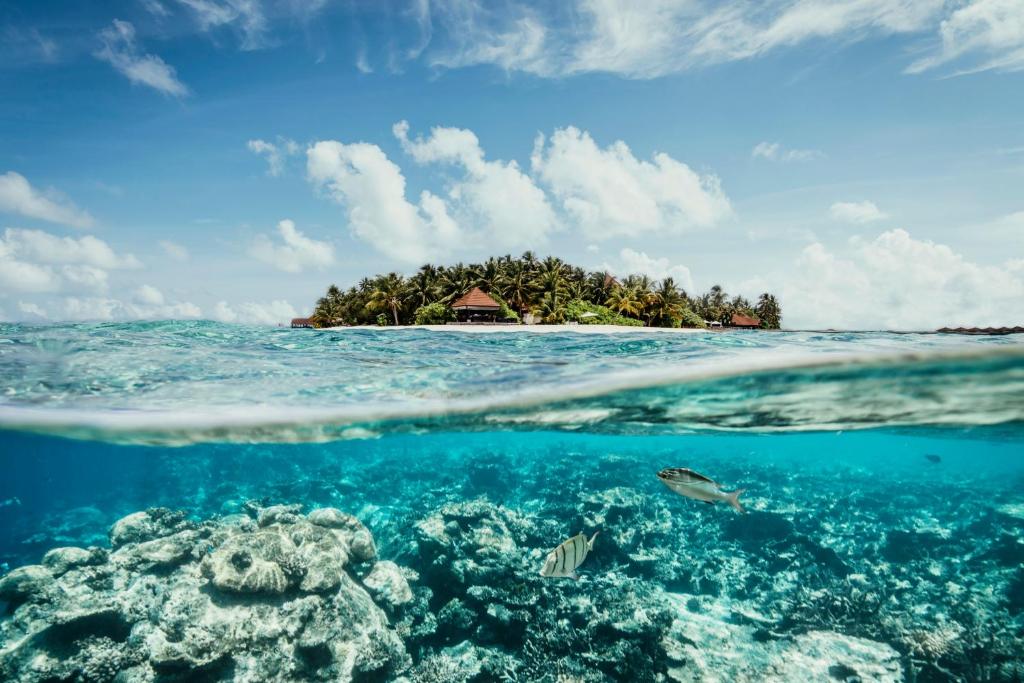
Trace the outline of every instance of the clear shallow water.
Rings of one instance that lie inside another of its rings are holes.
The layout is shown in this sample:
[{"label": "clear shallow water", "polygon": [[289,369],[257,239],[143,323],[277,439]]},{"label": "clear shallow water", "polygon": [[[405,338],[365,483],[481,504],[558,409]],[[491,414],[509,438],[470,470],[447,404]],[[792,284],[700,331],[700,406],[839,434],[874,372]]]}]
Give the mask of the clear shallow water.
[{"label": "clear shallow water", "polygon": [[[57,585],[78,604],[120,604],[118,617],[91,615],[66,627],[68,606],[47,592],[13,598],[0,628],[0,673],[15,680],[102,678],[113,670],[130,680],[213,679],[536,680],[1020,680],[1024,663],[1024,345],[1014,339],[880,334],[481,334],[369,331],[323,332],[253,329],[207,323],[150,323],[129,325],[4,327],[1,334],[0,561],[10,569],[35,563],[55,546],[110,547],[110,526],[127,514],[159,506],[183,511],[203,539],[217,539],[224,522],[274,504],[340,508],[364,522],[376,541],[378,558],[403,568],[415,599],[396,607],[374,593],[403,654],[353,677],[338,650],[307,652],[294,628],[230,643],[231,653],[206,662],[192,650],[169,665],[153,648],[154,634],[175,634],[172,605],[190,605],[189,619],[209,624],[228,617],[213,609],[227,600],[200,571],[202,558],[216,553],[214,540],[198,541],[190,556],[154,566],[121,558],[137,547],[126,543],[102,563],[57,576]],[[731,488],[745,488],[746,515],[677,496],[654,477],[667,466],[691,467]],[[576,582],[536,576],[547,551],[580,530],[600,532]],[[328,594],[289,588],[283,595],[235,597],[268,624]],[[145,584],[165,601],[141,617],[132,587]],[[27,662],[41,654],[66,662],[35,677]],[[210,604],[173,597],[188,584]],[[343,611],[326,609],[318,624],[327,630]],[[193,645],[202,635],[184,631],[173,642]],[[348,568],[355,581],[366,581],[367,566]],[[111,584],[75,573],[112,573]]]}]

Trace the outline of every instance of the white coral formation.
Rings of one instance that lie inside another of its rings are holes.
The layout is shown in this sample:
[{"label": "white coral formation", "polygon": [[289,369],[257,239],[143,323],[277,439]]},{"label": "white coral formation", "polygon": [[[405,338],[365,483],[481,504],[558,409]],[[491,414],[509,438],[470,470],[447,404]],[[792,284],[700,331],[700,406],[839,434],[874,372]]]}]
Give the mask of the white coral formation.
[{"label": "white coral formation", "polygon": [[[183,515],[160,509],[128,515],[111,528],[112,553],[94,549],[59,548],[47,554],[43,565],[22,566],[0,579],[0,597],[14,608],[13,616],[0,622],[0,681],[96,680],[151,681],[164,679],[307,680],[347,681],[362,677],[385,679],[408,668],[410,662],[402,642],[367,588],[347,572],[351,565],[374,559],[376,553],[371,533],[354,518],[334,509],[319,510],[307,518],[296,508],[276,508],[259,514],[260,526],[248,519],[191,523]],[[392,562],[371,570],[373,595],[388,593],[385,605],[412,599],[407,582]]]}]

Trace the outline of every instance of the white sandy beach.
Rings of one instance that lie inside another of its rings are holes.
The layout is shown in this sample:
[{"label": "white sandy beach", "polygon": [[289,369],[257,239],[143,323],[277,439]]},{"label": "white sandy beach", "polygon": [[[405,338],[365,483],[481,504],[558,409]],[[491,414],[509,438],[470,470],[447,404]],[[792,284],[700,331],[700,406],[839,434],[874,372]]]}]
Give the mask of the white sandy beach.
[{"label": "white sandy beach", "polygon": [[674,334],[706,333],[710,330],[690,328],[661,328],[609,325],[507,325],[473,324],[471,325],[414,325],[392,326],[356,326],[324,328],[335,331],[366,329],[377,330],[395,330],[414,329],[447,332],[482,333],[510,332],[543,333],[557,333],[568,332],[586,334],[635,333]]}]

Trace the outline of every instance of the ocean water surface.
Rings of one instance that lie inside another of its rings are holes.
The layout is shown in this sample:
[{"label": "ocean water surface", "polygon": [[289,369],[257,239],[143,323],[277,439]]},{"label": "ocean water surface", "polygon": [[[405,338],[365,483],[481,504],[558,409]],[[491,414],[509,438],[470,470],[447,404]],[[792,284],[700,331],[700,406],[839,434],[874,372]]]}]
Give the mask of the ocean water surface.
[{"label": "ocean water surface", "polygon": [[[828,681],[1019,681],[1024,676],[1024,344],[1020,338],[881,333],[633,332],[614,334],[266,329],[197,321],[92,325],[0,326],[0,677],[22,681],[333,680],[374,681]],[[656,477],[667,467],[689,468],[740,494],[745,512],[679,495]],[[548,553],[581,531],[595,543],[572,579],[539,576]]]}]

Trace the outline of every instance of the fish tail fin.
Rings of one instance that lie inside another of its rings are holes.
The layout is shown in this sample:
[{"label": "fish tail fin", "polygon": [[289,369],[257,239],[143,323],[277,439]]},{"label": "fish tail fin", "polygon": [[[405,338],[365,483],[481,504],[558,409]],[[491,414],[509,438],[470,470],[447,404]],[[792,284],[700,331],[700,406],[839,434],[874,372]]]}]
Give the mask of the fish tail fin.
[{"label": "fish tail fin", "polygon": [[591,538],[590,539],[587,543],[587,548],[588,552],[593,550],[594,542],[595,539],[599,532],[600,531],[595,531]]},{"label": "fish tail fin", "polygon": [[745,511],[739,500],[739,496],[744,493],[747,489],[738,489],[726,495],[727,497],[727,501],[738,513],[744,513]]}]

